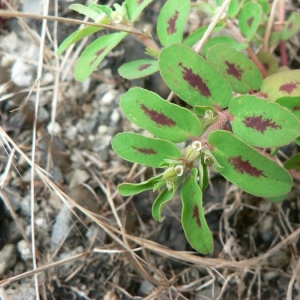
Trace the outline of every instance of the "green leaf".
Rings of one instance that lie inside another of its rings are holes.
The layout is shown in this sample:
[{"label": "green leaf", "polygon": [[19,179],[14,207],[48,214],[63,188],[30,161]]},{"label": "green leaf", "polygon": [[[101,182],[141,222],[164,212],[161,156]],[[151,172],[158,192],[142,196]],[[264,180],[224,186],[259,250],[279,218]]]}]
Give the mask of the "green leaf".
[{"label": "green leaf", "polygon": [[262,9],[260,5],[256,3],[247,3],[242,9],[239,14],[239,26],[242,33],[247,39],[247,41],[251,41],[257,30],[261,20],[262,14]]},{"label": "green leaf", "polygon": [[162,174],[159,175],[154,177],[153,177],[146,181],[138,184],[125,183],[118,185],[118,188],[120,195],[124,196],[128,196],[136,194],[138,194],[147,190],[153,189],[156,182],[157,182],[162,179]]},{"label": "green leaf", "polygon": [[[209,26],[205,26],[198,29],[189,35],[188,36],[184,41],[183,44],[185,44],[187,46],[191,47],[197,43],[202,38],[206,31],[208,27]],[[215,32],[219,31],[224,28],[225,25],[216,25],[214,29],[213,28],[213,32]]]},{"label": "green leaf", "polygon": [[209,136],[209,142],[213,149],[211,151],[219,163],[224,168],[220,172],[225,178],[249,193],[257,196],[268,197],[276,197],[288,193],[292,186],[292,179],[289,173],[285,169],[281,167],[274,161],[268,158],[229,132],[218,130],[213,132]]},{"label": "green leaf", "polygon": [[94,33],[99,31],[103,29],[104,28],[93,26],[89,26],[89,25],[85,27],[78,30],[77,30],[64,40],[63,42],[58,49],[57,54],[60,55],[70,46],[83,38]]},{"label": "green leaf", "polygon": [[271,8],[270,10],[270,5],[268,1],[269,0],[258,0],[258,1],[262,8],[264,14],[269,15],[270,13]]},{"label": "green leaf", "polygon": [[172,43],[180,43],[182,40],[184,31],[188,18],[190,10],[190,1],[186,0],[184,1],[172,0],[168,0],[163,6],[159,14],[157,22],[157,31],[158,37],[162,45],[164,46],[168,45]]},{"label": "green leaf", "polygon": [[137,60],[125,64],[121,66],[118,70],[119,74],[123,77],[130,80],[145,77],[159,71],[158,61],[156,60]]},{"label": "green leaf", "polygon": [[86,16],[95,21],[98,19],[99,15],[100,14],[94,11],[94,10],[89,7],[85,6],[81,4],[73,4],[69,6],[69,9],[73,10],[77,12]]},{"label": "green leaf", "polygon": [[271,75],[277,72],[278,70],[278,62],[274,55],[272,53],[266,52],[259,52],[257,55],[258,60],[261,62],[267,72],[268,75]]},{"label": "green leaf", "polygon": [[286,41],[287,40],[291,39],[294,36],[299,32],[300,24],[300,14],[296,12],[292,12],[287,21],[281,33],[281,39]]},{"label": "green leaf", "polygon": [[213,251],[213,237],[211,232],[207,224],[204,214],[202,199],[202,192],[199,187],[197,183],[197,169],[194,168],[189,178],[185,181],[181,190],[182,206],[183,204],[181,219],[184,231],[187,239],[190,244],[193,248],[199,252],[204,254],[209,253]]},{"label": "green leaf", "polygon": [[234,39],[230,37],[224,36],[218,36],[210,39],[205,45],[202,51],[202,54],[206,57],[208,52],[213,46],[221,44],[227,45],[237,50],[243,50],[247,48],[248,46],[249,45],[245,43],[241,43]]},{"label": "green leaf", "polygon": [[93,10],[99,12],[97,13],[101,13],[104,12],[110,19],[111,15],[111,14],[113,10],[107,5],[102,5],[96,4],[92,2],[90,2],[88,6],[90,8]]},{"label": "green leaf", "polygon": [[175,191],[169,191],[167,188],[163,190],[155,200],[152,206],[152,215],[155,220],[160,222],[162,218],[162,213],[163,209],[167,202],[169,202],[174,197]]},{"label": "green leaf", "polygon": [[249,144],[253,146],[265,148],[278,147],[288,144],[295,140],[300,134],[300,123],[296,116],[278,104],[254,96],[246,95],[235,98],[231,102],[229,108],[231,114],[235,116],[232,125],[233,132]]},{"label": "green leaf", "polygon": [[137,163],[151,167],[160,167],[160,165],[166,158],[171,159],[181,159],[181,153],[178,147],[168,141],[147,137],[139,134],[133,133],[119,133],[113,138],[112,143],[112,147],[115,152],[121,157],[128,161]]},{"label": "green leaf", "polygon": [[186,102],[191,105],[197,105],[201,106],[218,104],[222,108],[228,107],[229,102],[232,97],[232,91],[229,85],[219,72],[214,69],[205,59],[201,57],[190,48],[180,44],[173,44],[163,49],[160,54],[159,59],[159,64],[162,77],[171,90]]},{"label": "green leaf", "polygon": [[234,18],[237,14],[239,12],[240,8],[241,5],[240,0],[232,0],[230,3],[230,4],[228,8],[228,14],[230,18]]},{"label": "green leaf", "polygon": [[281,202],[285,200],[288,196],[290,194],[283,194],[285,195],[281,195],[276,197],[271,197],[265,199],[268,201],[274,203]]},{"label": "green leaf", "polygon": [[300,97],[291,97],[285,96],[287,97],[282,97],[276,100],[275,102],[288,109],[294,114],[296,115],[299,120],[300,118]]},{"label": "green leaf", "polygon": [[251,90],[259,90],[262,83],[262,76],[260,72],[254,63],[248,58],[243,54],[239,52],[231,47],[226,45],[217,45],[210,49],[207,56],[208,62],[212,64],[224,77],[230,85],[233,91],[240,93],[247,93]]},{"label": "green leaf", "polygon": [[76,65],[75,70],[75,76],[78,81],[83,81],[89,77],[92,73],[98,66],[105,57],[113,48],[117,46],[122,39],[126,37],[127,33],[125,32],[121,32],[119,33],[115,33],[103,36],[99,38],[89,45],[84,51],[79,58]]},{"label": "green leaf", "polygon": [[128,15],[131,22],[135,22],[145,8],[145,7],[149,5],[153,0],[126,0],[125,3]]},{"label": "green leaf", "polygon": [[300,70],[289,70],[278,73],[274,74],[264,79],[263,83],[261,87],[261,92],[267,96],[270,101],[274,101],[279,98],[286,96],[300,96],[300,80],[299,82],[300,74]]},{"label": "green leaf", "polygon": [[300,153],[297,153],[286,161],[285,160],[284,167],[287,169],[293,169],[300,170]]},{"label": "green leaf", "polygon": [[197,116],[187,109],[171,103],[165,100],[158,95],[145,89],[139,88],[133,88],[123,95],[120,104],[122,109],[130,121],[160,138],[175,142],[182,142],[193,137],[198,137],[202,131],[202,126]]},{"label": "green leaf", "polygon": [[199,186],[202,191],[205,191],[209,183],[209,171],[208,167],[204,162],[204,160],[202,156],[199,163]]}]

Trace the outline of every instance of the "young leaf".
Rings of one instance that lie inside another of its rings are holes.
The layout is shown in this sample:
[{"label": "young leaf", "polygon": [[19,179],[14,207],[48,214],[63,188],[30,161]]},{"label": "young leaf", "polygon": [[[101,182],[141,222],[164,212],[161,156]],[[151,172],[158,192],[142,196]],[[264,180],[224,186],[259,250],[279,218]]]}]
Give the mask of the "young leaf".
[{"label": "young leaf", "polygon": [[152,215],[155,220],[160,222],[162,218],[162,213],[163,209],[167,202],[169,202],[173,198],[176,191],[169,191],[166,187],[159,195],[155,200],[152,206]]},{"label": "young leaf", "polygon": [[282,31],[281,32],[281,39],[284,40],[289,40],[299,32],[300,24],[300,14],[296,12],[292,12],[285,25]]},{"label": "young leaf", "polygon": [[178,44],[174,44],[162,49],[159,58],[159,64],[162,77],[171,90],[186,102],[191,105],[212,105],[216,104],[223,108],[227,107],[232,97],[232,91],[229,85],[219,72],[214,69],[205,59],[201,57],[190,48],[186,46]]},{"label": "young leaf", "polygon": [[199,187],[197,183],[197,175],[198,171],[194,168],[191,175],[185,181],[181,190],[182,206],[183,204],[181,220],[183,228],[187,239],[191,246],[196,250],[201,253],[205,254],[213,251],[213,237],[205,219],[202,201],[202,192]]},{"label": "young leaf", "polygon": [[130,80],[145,77],[159,71],[158,61],[154,60],[137,60],[125,64],[121,66],[118,70],[119,74],[123,77]]},{"label": "young leaf", "polygon": [[59,47],[57,53],[59,55],[61,55],[68,47],[85,37],[99,31],[103,29],[104,28],[93,26],[88,26],[82,28],[74,32],[68,37],[67,37]]},{"label": "young leaf", "polygon": [[286,96],[288,97],[282,97],[276,100],[275,102],[288,109],[297,116],[298,119],[300,119],[300,97],[290,97]]},{"label": "young leaf", "polygon": [[183,1],[173,0],[168,0],[162,8],[158,17],[157,26],[157,33],[160,41],[163,46],[168,45],[172,43],[180,43],[182,40],[184,31],[188,18],[190,10],[190,1],[188,0]]},{"label": "young leaf", "polygon": [[236,0],[232,0],[230,3],[230,4],[228,8],[228,14],[230,18],[234,18],[236,16],[240,9],[241,4],[240,2],[242,1]]},{"label": "young leaf", "polygon": [[89,45],[84,51],[79,58],[76,65],[75,70],[75,76],[78,81],[83,81],[89,77],[92,73],[98,66],[107,54],[115,47],[116,47],[121,40],[126,37],[127,33],[125,32],[121,32],[119,33],[115,33],[103,36],[99,38]]},{"label": "young leaf", "polygon": [[148,190],[153,189],[155,183],[162,179],[162,174],[160,174],[144,182],[136,184],[126,183],[125,183],[118,185],[118,190],[121,196],[128,196],[141,193],[142,192]]},{"label": "young leaf", "polygon": [[254,63],[248,58],[243,54],[239,52],[231,47],[226,45],[216,45],[209,50],[207,57],[209,63],[210,63],[221,73],[231,86],[232,90],[236,92],[242,93],[246,93],[253,89],[258,91],[262,83],[262,77],[260,72]]},{"label": "young leaf", "polygon": [[88,7],[81,4],[73,4],[69,6],[69,9],[73,10],[77,12],[86,16],[95,21],[98,19],[99,15],[100,14],[96,12],[92,9]]},{"label": "young leaf", "polygon": [[119,133],[113,138],[112,143],[112,147],[115,152],[121,157],[128,161],[137,163],[151,167],[160,167],[160,165],[166,158],[173,159],[181,159],[181,153],[178,147],[168,141],[147,137],[139,134],[133,133]]},{"label": "young leaf", "polygon": [[209,183],[209,172],[208,167],[204,162],[203,157],[201,157],[201,159],[199,163],[199,186],[202,191],[205,191]]},{"label": "young leaf", "polygon": [[289,70],[278,73],[274,74],[265,78],[261,87],[261,92],[267,96],[270,101],[274,101],[279,98],[286,96],[300,96],[300,70]]},{"label": "young leaf", "polygon": [[132,23],[136,21],[136,20],[145,8],[145,7],[149,5],[153,0],[126,0],[125,3],[128,15],[129,18]]},{"label": "young leaf", "polygon": [[257,57],[264,67],[267,72],[268,75],[271,75],[277,72],[278,70],[278,62],[274,55],[268,52],[259,52],[257,55]]},{"label": "young leaf", "polygon": [[285,160],[284,167],[287,169],[293,169],[300,170],[300,153],[297,153],[297,154],[293,156],[286,161]]},{"label": "young leaf", "polygon": [[261,20],[262,14],[262,9],[260,5],[256,3],[247,3],[242,9],[239,14],[239,25],[242,33],[247,39],[247,41],[251,41],[257,30]]},{"label": "young leaf", "polygon": [[237,50],[243,50],[247,48],[248,46],[248,44],[239,42],[234,39],[230,37],[224,36],[217,36],[212,38],[205,44],[205,45],[202,51],[202,53],[206,58],[208,52],[213,46],[221,44],[227,45]]},{"label": "young leaf", "polygon": [[235,117],[232,123],[232,128],[234,133],[248,143],[253,146],[265,148],[278,147],[288,144],[296,139],[300,134],[300,121],[290,112],[285,108],[276,103],[273,103],[255,96],[245,95],[233,99],[230,104],[229,108],[231,114],[235,116]]},{"label": "young leaf", "polygon": [[276,197],[288,193],[292,186],[292,179],[289,173],[285,169],[281,167],[274,161],[268,158],[229,132],[218,130],[213,132],[209,136],[209,143],[213,148],[211,151],[217,160],[223,167],[223,169],[219,171],[225,178],[249,193],[257,196],[268,197]]},{"label": "young leaf", "polygon": [[120,105],[122,109],[130,121],[131,121],[140,127],[150,132],[159,138],[168,140],[174,142],[182,142],[192,137],[196,137],[200,135],[202,131],[202,126],[198,118],[189,110],[166,101],[156,94],[147,90],[140,88],[133,88],[124,94],[121,100]]}]

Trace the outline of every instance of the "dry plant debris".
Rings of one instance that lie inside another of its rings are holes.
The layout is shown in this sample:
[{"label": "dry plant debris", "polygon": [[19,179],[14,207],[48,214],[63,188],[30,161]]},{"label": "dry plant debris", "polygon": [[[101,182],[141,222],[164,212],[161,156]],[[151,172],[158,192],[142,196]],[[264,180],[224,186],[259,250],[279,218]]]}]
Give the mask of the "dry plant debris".
[{"label": "dry plant debris", "polygon": [[[127,199],[118,195],[116,185],[125,180],[141,181],[149,177],[144,168],[125,163],[111,150],[110,141],[117,132],[139,130],[127,122],[119,110],[119,99],[130,83],[121,81],[115,70],[127,59],[126,55],[136,55],[130,39],[107,59],[96,74],[81,84],[73,79],[74,62],[84,46],[85,41],[59,59],[55,53],[59,44],[77,25],[67,23],[58,23],[43,19],[42,14],[57,17],[72,17],[67,9],[70,1],[35,1],[34,7],[41,8],[39,19],[25,19],[19,14],[17,18],[0,19],[0,139],[1,143],[0,154],[0,299],[9,299],[198,299],[298,299],[300,286],[300,211],[299,182],[295,186],[289,200],[276,205],[242,192],[212,172],[210,187],[204,198],[207,218],[215,240],[215,252],[204,257],[190,251],[180,225],[180,201],[174,201],[169,205],[163,223],[156,223],[151,216],[152,195],[147,193]],[[1,7],[11,11],[12,17],[17,11],[27,12],[20,2],[0,1]],[[148,85],[159,86],[160,94],[167,94],[166,87],[153,76],[149,82],[138,81],[133,83],[139,86]],[[154,2],[144,19],[149,27],[157,16],[159,4]],[[299,64],[299,39],[290,44],[290,60]],[[195,23],[200,17],[195,15]]]}]

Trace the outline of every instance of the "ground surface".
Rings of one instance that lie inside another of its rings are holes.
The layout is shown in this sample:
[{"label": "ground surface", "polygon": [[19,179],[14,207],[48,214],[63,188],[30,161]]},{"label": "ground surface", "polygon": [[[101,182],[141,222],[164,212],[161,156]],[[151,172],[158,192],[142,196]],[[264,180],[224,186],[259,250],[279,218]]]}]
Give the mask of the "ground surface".
[{"label": "ground surface", "polygon": [[[299,183],[295,183],[292,193],[282,204],[272,204],[263,199],[248,195],[227,182],[212,169],[210,186],[205,193],[205,212],[216,243],[214,252],[205,256],[195,253],[186,242],[180,222],[181,205],[178,197],[166,207],[162,224],[155,222],[151,215],[151,206],[156,196],[151,193],[144,193],[132,198],[123,198],[117,194],[116,185],[124,181],[139,182],[151,176],[152,170],[135,166],[122,160],[111,150],[110,141],[115,134],[122,131],[139,131],[123,115],[118,104],[121,96],[131,85],[147,87],[166,97],[170,93],[157,75],[144,81],[126,82],[118,76],[117,69],[122,63],[143,56],[142,46],[132,38],[127,40],[110,55],[90,79],[83,83],[76,82],[73,76],[74,64],[86,41],[80,43],[60,58],[55,55],[55,48],[78,26],[60,22],[57,28],[52,21],[43,29],[41,20],[21,19],[3,20],[0,35],[0,117],[1,123],[0,176],[1,184],[0,217],[0,299],[36,299],[37,288],[41,299],[266,299],[298,299],[300,286],[300,265],[299,254],[300,212]],[[59,1],[56,7],[51,3],[48,14],[74,18],[81,18],[67,10],[70,1]],[[142,26],[153,26],[160,3],[155,1],[147,11]],[[42,1],[25,1],[27,8],[14,3],[16,9],[39,14]],[[35,177],[31,171],[33,156],[37,167]],[[36,140],[33,140],[33,126],[36,122]],[[42,69],[41,81],[35,81]],[[44,46],[42,59],[39,51]],[[36,277],[32,270],[37,267]],[[35,117],[35,106],[39,108]]]}]

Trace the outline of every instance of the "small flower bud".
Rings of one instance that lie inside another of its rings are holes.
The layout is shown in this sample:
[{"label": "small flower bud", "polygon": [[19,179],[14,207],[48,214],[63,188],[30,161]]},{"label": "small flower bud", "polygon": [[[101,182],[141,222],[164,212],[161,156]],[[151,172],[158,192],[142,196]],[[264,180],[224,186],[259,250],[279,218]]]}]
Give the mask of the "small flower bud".
[{"label": "small flower bud", "polygon": [[182,176],[184,169],[182,165],[179,165],[175,167],[171,167],[166,170],[163,174],[163,179],[168,182],[175,182],[178,178],[178,177]]},{"label": "small flower bud", "polygon": [[206,109],[204,118],[207,119],[212,119],[214,116],[214,112],[211,110],[207,110]]},{"label": "small flower bud", "polygon": [[188,163],[195,161],[200,155],[200,151],[202,148],[202,143],[199,141],[194,141],[192,144],[187,147],[186,146],[185,153],[185,159],[186,159]]},{"label": "small flower bud", "polygon": [[208,166],[212,166],[214,163],[214,159],[212,157],[208,155],[204,155],[204,156],[203,160],[206,165]]}]

